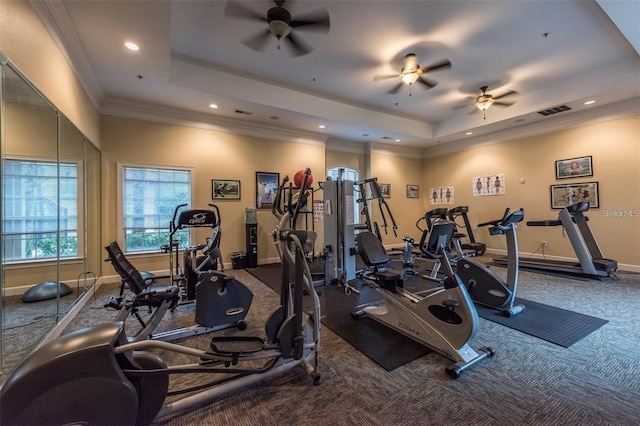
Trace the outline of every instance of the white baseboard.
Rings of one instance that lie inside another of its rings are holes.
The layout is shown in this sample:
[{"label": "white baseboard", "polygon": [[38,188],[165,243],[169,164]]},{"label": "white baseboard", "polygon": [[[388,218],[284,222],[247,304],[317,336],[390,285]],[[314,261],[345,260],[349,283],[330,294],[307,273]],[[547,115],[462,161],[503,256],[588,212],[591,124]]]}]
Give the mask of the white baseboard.
[{"label": "white baseboard", "polygon": [[[540,259],[547,259],[555,261],[574,262],[578,262],[577,258],[573,258],[558,256],[547,255],[543,256],[541,254],[519,253],[520,258],[523,259],[530,258],[539,260]],[[618,270],[628,272],[640,273],[640,265],[622,264],[618,263]],[[488,248],[485,253],[485,254],[489,255],[493,254],[503,256],[507,256],[507,251],[503,249],[490,249]]]}]

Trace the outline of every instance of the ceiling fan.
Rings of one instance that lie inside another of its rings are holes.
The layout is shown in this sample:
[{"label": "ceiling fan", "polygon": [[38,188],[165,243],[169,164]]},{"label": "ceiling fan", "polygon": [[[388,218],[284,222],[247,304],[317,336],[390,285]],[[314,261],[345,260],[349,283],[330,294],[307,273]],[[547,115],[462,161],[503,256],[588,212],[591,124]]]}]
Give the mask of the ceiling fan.
[{"label": "ceiling fan", "polygon": [[[400,74],[382,75],[377,75],[373,77],[373,81],[377,81],[392,78],[400,78],[401,80],[398,84],[388,91],[389,94],[396,94],[401,88],[405,84],[411,87],[415,82],[422,84],[427,89],[434,87],[439,83],[427,79],[423,77],[423,74],[438,70],[451,68],[451,64],[449,60],[445,59],[426,67],[420,67],[417,62],[417,56],[413,53],[409,53],[404,58],[404,63],[402,68]],[[411,97],[411,89],[409,94]]]},{"label": "ceiling fan", "polygon": [[493,105],[507,107],[512,105],[516,102],[510,102],[498,101],[498,100],[511,95],[517,94],[517,92],[512,90],[498,96],[492,96],[491,94],[487,94],[488,86],[483,86],[479,89],[482,91],[482,94],[476,97],[474,105],[477,109],[483,111],[483,116],[486,120],[486,110]]},{"label": "ceiling fan", "polygon": [[304,14],[297,14],[295,20],[289,11],[283,7],[285,0],[273,0],[276,6],[272,7],[264,14],[248,8],[240,1],[230,0],[225,7],[225,16],[267,23],[267,28],[244,40],[243,43],[252,49],[258,51],[262,51],[268,39],[273,36],[278,40],[278,49],[280,49],[280,40],[288,43],[293,56],[301,56],[311,52],[312,48],[301,40],[295,33],[300,30],[315,31],[327,33],[330,27],[330,20],[328,12],[324,9]]}]

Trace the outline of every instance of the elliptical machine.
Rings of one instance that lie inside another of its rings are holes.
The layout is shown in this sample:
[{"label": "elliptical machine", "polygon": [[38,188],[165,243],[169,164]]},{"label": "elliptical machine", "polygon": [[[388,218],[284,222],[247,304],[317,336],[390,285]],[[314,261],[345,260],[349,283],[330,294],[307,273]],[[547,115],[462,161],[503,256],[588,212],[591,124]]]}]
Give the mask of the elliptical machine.
[{"label": "elliptical machine", "polygon": [[365,264],[374,270],[364,273],[363,278],[374,287],[383,300],[382,304],[371,305],[351,314],[357,319],[366,315],[373,319],[454,361],[446,370],[450,377],[458,378],[463,370],[495,354],[491,347],[484,347],[477,352],[468,344],[476,334],[479,321],[477,312],[464,285],[455,274],[446,253],[447,248],[455,231],[455,224],[451,221],[440,221],[433,224],[427,249],[432,256],[438,258],[444,264],[447,277],[444,281],[443,286],[419,292],[411,292],[404,288],[405,271],[385,267],[390,259],[383,245],[372,232],[362,232],[356,235],[358,250]]},{"label": "elliptical machine", "polygon": [[470,258],[462,258],[457,262],[456,272],[466,287],[473,301],[482,305],[501,310],[504,316],[512,317],[520,313],[526,308],[522,305],[514,305],[517,286],[519,267],[519,262],[517,236],[517,223],[524,219],[524,209],[512,212],[507,207],[502,218],[497,220],[482,223],[477,226],[490,226],[489,231],[490,235],[505,235],[507,240],[508,270],[506,282],[483,264]]},{"label": "elliptical machine", "polygon": [[[195,324],[189,327],[153,334],[152,338],[167,341],[210,332],[232,327],[236,327],[240,330],[244,330],[248,327],[244,320],[252,304],[253,294],[250,289],[232,276],[225,274],[222,267],[222,258],[220,250],[221,232],[221,220],[218,207],[212,203],[208,205],[214,209],[189,209],[181,210],[186,204],[176,206],[170,226],[169,245],[162,248],[169,252],[170,264],[171,282],[177,284],[180,290],[179,305],[195,303]],[[185,248],[183,255],[184,264],[181,269],[178,261],[179,251],[179,242],[175,236],[178,231],[193,228],[211,228],[211,234],[206,243]]]},{"label": "elliptical machine", "polygon": [[[162,250],[169,253],[171,281],[178,284],[182,290],[180,303],[190,303],[195,301],[197,283],[199,274],[204,271],[219,270],[224,273],[224,268],[220,249],[221,235],[221,217],[218,207],[214,204],[208,204],[214,209],[190,209],[182,210],[188,204],[180,204],[175,209],[170,225],[169,244],[162,247]],[[179,231],[194,228],[211,228],[211,234],[207,239],[206,243],[187,247],[183,252],[183,267],[180,266],[179,257],[179,240],[175,237]]]},{"label": "elliptical machine", "polygon": [[[0,390],[0,424],[5,426],[51,424],[93,424],[148,425],[155,419],[199,406],[232,392],[240,390],[298,367],[310,375],[315,386],[321,380],[317,367],[320,342],[320,305],[306,261],[302,242],[306,231],[291,231],[289,227],[291,211],[283,215],[277,228],[272,234],[282,255],[281,304],[269,317],[265,324],[266,337],[240,336],[217,336],[212,339],[208,349],[203,350],[151,339],[128,344],[123,322],[111,322],[73,332],[40,347],[25,358],[8,377]],[[188,389],[169,391],[170,374],[194,374],[201,378],[206,375],[213,377],[211,382],[201,382]],[[161,356],[149,350],[160,349],[196,359],[194,364],[168,366]],[[312,307],[308,314],[303,308],[303,290],[311,296]],[[166,396],[188,393],[187,397],[165,404]],[[213,272],[205,272],[200,280],[206,280]]]}]

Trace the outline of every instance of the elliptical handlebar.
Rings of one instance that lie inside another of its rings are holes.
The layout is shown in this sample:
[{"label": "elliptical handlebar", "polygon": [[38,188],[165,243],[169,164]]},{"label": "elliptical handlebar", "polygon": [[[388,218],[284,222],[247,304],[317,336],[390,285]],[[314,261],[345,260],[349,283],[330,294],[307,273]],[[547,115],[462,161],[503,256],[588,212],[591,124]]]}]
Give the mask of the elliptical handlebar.
[{"label": "elliptical handlebar", "polygon": [[[304,172],[302,184],[300,185],[299,192],[299,196],[294,209],[292,213],[292,223],[295,225],[302,206],[304,206],[309,195],[309,189],[307,186],[308,179],[311,174],[310,168],[306,168]],[[289,194],[290,199],[289,202],[289,209],[294,204],[292,198],[293,196],[291,192]]]},{"label": "elliptical handlebar", "polygon": [[187,202],[182,204],[180,204],[175,208],[172,219],[170,223],[170,231],[172,236],[175,232],[177,227],[176,222],[179,210],[184,207],[188,206]]},{"label": "elliptical handlebar", "polygon": [[310,168],[306,168],[304,172],[304,177],[298,193],[298,199],[294,204],[293,197],[293,193],[290,191],[286,200],[282,200],[286,186],[289,181],[288,175],[285,175],[278,187],[278,190],[272,204],[272,212],[280,221],[285,214],[285,213],[289,213],[292,223],[295,224],[297,218],[309,195],[309,189],[307,186],[308,179],[311,174]]},{"label": "elliptical handlebar", "polygon": [[210,203],[207,205],[215,209],[215,213],[217,217],[217,225],[220,226],[221,224],[221,217],[219,209],[217,205]]},{"label": "elliptical handlebar", "polygon": [[282,195],[284,192],[285,185],[288,183],[289,179],[288,175],[285,175],[282,180],[282,181],[278,187],[278,192],[277,190],[276,196],[272,205],[272,212],[279,220],[284,216],[285,212],[280,205],[282,201]]}]

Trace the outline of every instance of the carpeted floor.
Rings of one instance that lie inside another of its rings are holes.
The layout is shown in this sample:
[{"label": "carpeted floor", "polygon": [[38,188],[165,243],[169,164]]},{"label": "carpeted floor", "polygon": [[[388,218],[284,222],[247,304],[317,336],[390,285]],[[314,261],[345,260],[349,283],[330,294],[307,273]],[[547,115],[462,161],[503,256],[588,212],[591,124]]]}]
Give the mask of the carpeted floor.
[{"label": "carpeted floor", "polygon": [[[304,373],[291,373],[171,418],[157,419],[156,425],[409,425],[640,425],[640,317],[637,313],[640,305],[640,275],[619,274],[620,279],[608,281],[579,281],[521,271],[518,294],[522,298],[600,318],[608,322],[567,349],[485,319],[480,319],[480,329],[471,344],[476,348],[487,345],[497,350],[495,356],[469,369],[457,380],[450,379],[443,371],[450,361],[432,352],[388,372],[337,335],[328,327],[323,328],[320,358],[321,384],[315,387]],[[262,325],[267,315],[279,303],[277,294],[245,270],[231,272],[254,291],[254,302],[247,318],[250,333],[263,334]],[[86,306],[64,333],[114,317],[115,313],[104,311],[102,305],[107,296],[117,291],[117,286],[102,288],[94,302]],[[193,318],[193,306],[185,305],[168,315],[160,326],[168,329]],[[200,348],[208,345],[209,335],[185,339],[184,343]],[[200,377],[172,381],[172,386],[201,381]],[[181,361],[176,357],[166,357],[169,364]],[[230,329],[218,333],[233,334],[238,331]],[[500,274],[505,271],[500,268],[493,268]]]}]

